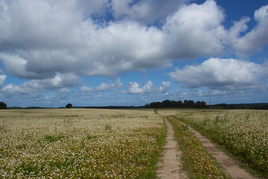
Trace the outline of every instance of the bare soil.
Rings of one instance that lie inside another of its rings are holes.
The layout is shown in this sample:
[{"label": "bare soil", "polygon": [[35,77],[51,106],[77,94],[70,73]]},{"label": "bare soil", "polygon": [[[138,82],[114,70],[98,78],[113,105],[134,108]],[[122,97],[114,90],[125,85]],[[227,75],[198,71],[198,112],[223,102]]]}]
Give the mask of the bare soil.
[{"label": "bare soil", "polygon": [[159,178],[170,179],[187,179],[187,175],[182,171],[182,165],[180,159],[180,158],[182,154],[178,149],[178,145],[174,138],[174,132],[171,125],[167,120],[165,116],[164,119],[167,125],[167,136],[166,140],[167,140],[166,144],[163,148],[163,155],[160,160],[162,162],[158,163],[158,165],[159,169],[157,173],[157,177]]},{"label": "bare soil", "polygon": [[197,131],[188,126],[190,130],[194,133],[202,144],[208,151],[212,156],[216,158],[217,162],[222,166],[228,176],[229,176],[233,179],[255,179],[255,177],[251,176],[248,172],[238,166],[240,162],[230,158],[223,152],[217,149],[216,145],[215,145],[208,140],[207,138],[203,136]]}]

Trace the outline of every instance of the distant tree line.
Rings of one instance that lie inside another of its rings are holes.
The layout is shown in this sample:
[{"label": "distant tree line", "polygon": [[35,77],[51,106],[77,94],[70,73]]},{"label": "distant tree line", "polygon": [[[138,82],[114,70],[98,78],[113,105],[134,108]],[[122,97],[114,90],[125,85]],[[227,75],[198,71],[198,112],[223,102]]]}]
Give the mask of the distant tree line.
[{"label": "distant tree line", "polygon": [[223,103],[219,104],[211,105],[208,107],[215,109],[261,109],[268,110],[268,103],[254,103],[238,104],[228,104]]},{"label": "distant tree line", "polygon": [[184,102],[180,101],[182,100],[177,101],[169,100],[165,100],[161,102],[154,102],[145,105],[145,108],[207,108],[206,102],[202,101],[198,101],[194,102],[193,100],[184,100]]}]

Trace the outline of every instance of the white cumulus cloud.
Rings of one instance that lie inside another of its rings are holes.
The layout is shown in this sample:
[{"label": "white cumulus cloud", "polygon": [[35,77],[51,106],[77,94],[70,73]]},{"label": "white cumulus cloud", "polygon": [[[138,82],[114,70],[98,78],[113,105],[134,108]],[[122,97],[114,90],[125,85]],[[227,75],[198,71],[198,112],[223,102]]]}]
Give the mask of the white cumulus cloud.
[{"label": "white cumulus cloud", "polygon": [[6,94],[26,94],[38,92],[44,92],[50,90],[59,89],[67,87],[71,87],[78,86],[80,83],[81,85],[81,79],[77,75],[70,73],[67,74],[63,74],[57,73],[55,76],[49,79],[33,80],[25,82],[18,86],[17,85],[9,84],[3,87],[2,86],[1,92],[5,93]]},{"label": "white cumulus cloud", "polygon": [[111,89],[112,88],[119,88],[123,85],[120,80],[119,78],[118,78],[115,83],[107,83],[109,84],[105,83],[101,83],[101,85],[97,86],[97,90],[100,91],[106,91]]},{"label": "white cumulus cloud", "polygon": [[[255,12],[254,18],[258,24],[246,33],[248,18],[243,18],[229,29],[225,29],[223,25],[225,15],[224,10],[219,7],[214,0],[208,0],[201,4],[190,3],[184,0],[171,0],[167,1],[161,0],[156,1],[146,0],[139,1],[131,0],[121,1],[123,0],[75,1],[20,0],[14,1],[0,0],[0,59],[7,74],[18,78],[31,80],[21,86],[33,86],[46,89],[62,88],[80,84],[79,76],[91,77],[95,76],[116,77],[123,73],[134,71],[146,72],[147,69],[155,69],[171,67],[173,60],[190,59],[201,57],[219,57],[227,53],[243,55],[253,54],[268,44],[268,28],[267,13],[268,6],[263,6]],[[117,87],[110,83],[102,83],[97,90],[102,91]],[[133,91],[145,91],[133,82]],[[197,85],[185,83],[192,87]],[[68,81],[64,75],[69,77]]]},{"label": "white cumulus cloud", "polygon": [[259,81],[259,77],[260,77],[264,74],[264,70],[261,65],[246,61],[235,60],[233,59],[228,59],[210,58],[204,62],[200,65],[194,66],[187,66],[182,69],[177,70],[174,72],[169,73],[170,78],[175,82],[182,83],[186,86],[191,88],[206,87],[213,89],[240,89],[256,85]]},{"label": "white cumulus cloud", "polygon": [[112,0],[111,3],[112,11],[117,19],[121,18],[140,21],[147,24],[153,23],[157,20],[162,20],[169,14],[174,12],[183,4],[185,0],[169,0],[168,3],[164,0],[156,0],[158,1],[146,0],[139,1],[131,0]]},{"label": "white cumulus cloud", "polygon": [[[233,42],[236,53],[241,56],[249,55],[261,50],[262,48],[268,44],[268,5],[266,5],[255,11],[254,17],[257,23],[257,26],[255,27],[249,32],[244,36],[240,37],[233,38]],[[249,20],[248,18],[244,18],[239,22],[240,24],[240,32],[244,32],[247,28],[246,24]]]},{"label": "white cumulus cloud", "polygon": [[199,5],[195,4],[185,5],[176,11],[176,13],[171,15],[167,18],[166,23],[163,27],[164,31],[167,35],[165,43],[166,51],[169,52],[165,55],[169,54],[173,59],[182,58],[194,58],[200,56],[209,56],[213,54],[218,55],[224,52],[224,42],[223,40],[226,35],[226,32],[222,24],[224,17],[223,11],[218,7],[215,1],[211,0],[207,0],[204,4]]},{"label": "white cumulus cloud", "polygon": [[171,82],[169,81],[165,82],[164,80],[162,83],[163,86],[160,86],[159,91],[162,93],[166,93],[168,90],[170,86]]},{"label": "white cumulus cloud", "polygon": [[80,86],[80,91],[88,93],[91,93],[93,91],[93,87],[82,86],[81,88]]},{"label": "white cumulus cloud", "polygon": [[151,81],[149,81],[142,87],[141,88],[137,82],[129,82],[130,86],[127,92],[127,93],[134,94],[142,94],[151,92],[153,84],[153,82]]},{"label": "white cumulus cloud", "polygon": [[62,88],[58,90],[60,92],[58,93],[67,94],[71,92],[71,90],[69,88],[65,87],[63,88]]},{"label": "white cumulus cloud", "polygon": [[5,75],[0,75],[0,89],[3,85],[4,87],[4,83],[5,81],[7,76]]}]

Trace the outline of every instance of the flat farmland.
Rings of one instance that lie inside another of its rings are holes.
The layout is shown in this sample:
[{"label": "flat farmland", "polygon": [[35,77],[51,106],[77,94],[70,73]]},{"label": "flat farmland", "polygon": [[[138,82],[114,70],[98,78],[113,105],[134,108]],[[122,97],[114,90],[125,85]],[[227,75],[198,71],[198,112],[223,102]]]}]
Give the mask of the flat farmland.
[{"label": "flat farmland", "polygon": [[[163,172],[159,175],[167,179],[174,171],[188,178],[232,178],[229,173],[224,170],[221,165],[206,149],[189,127],[191,127],[198,131],[229,153],[249,168],[254,169],[257,173],[253,174],[255,178],[267,178],[268,158],[268,111],[254,110],[221,110],[171,109],[163,109],[159,110],[149,109],[122,110],[102,109],[86,109],[73,108],[69,109],[16,109],[0,110],[0,178],[157,178],[159,169],[167,168],[164,155],[161,153],[170,151],[171,147],[163,147],[166,141],[170,140],[171,136],[166,138],[168,122],[173,126],[175,145],[174,149],[182,154],[176,160],[181,160],[182,164],[179,168],[169,173]],[[169,155],[166,160],[171,160]],[[169,119],[164,122],[164,118]]]},{"label": "flat farmland", "polygon": [[159,143],[159,138],[164,135],[163,124],[163,118],[159,115],[155,114],[153,110],[123,110],[89,109],[27,109],[11,110],[0,110],[0,174],[1,178],[88,178],[124,178],[155,177],[156,162],[161,151],[161,147]]}]

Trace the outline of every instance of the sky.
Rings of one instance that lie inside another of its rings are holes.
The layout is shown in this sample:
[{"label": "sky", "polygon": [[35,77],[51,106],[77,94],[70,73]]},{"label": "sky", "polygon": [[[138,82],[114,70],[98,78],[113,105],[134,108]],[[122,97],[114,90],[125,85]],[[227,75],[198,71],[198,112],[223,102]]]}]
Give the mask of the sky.
[{"label": "sky", "polygon": [[268,0],[237,0],[233,1],[217,0],[86,0],[0,0],[0,100],[6,103],[8,107],[14,106],[27,107],[31,106],[52,107],[64,107],[67,103],[71,103],[75,106],[104,106],[113,105],[138,106],[157,101],[170,100],[185,100],[204,101],[208,104],[229,103],[268,103]]}]

